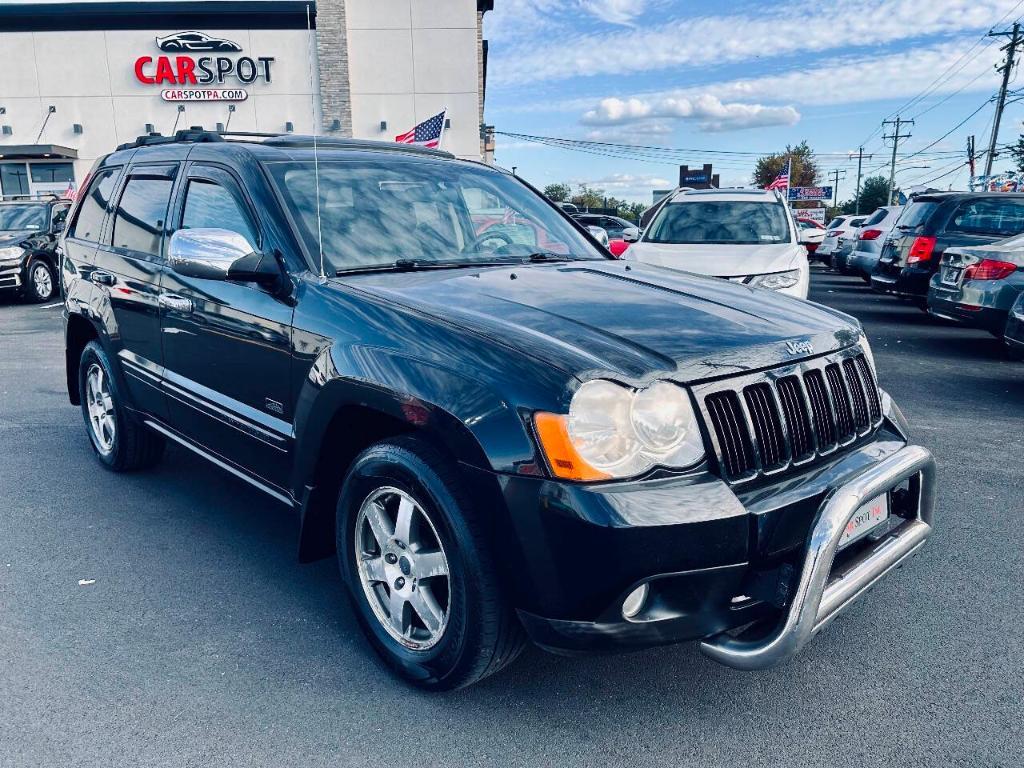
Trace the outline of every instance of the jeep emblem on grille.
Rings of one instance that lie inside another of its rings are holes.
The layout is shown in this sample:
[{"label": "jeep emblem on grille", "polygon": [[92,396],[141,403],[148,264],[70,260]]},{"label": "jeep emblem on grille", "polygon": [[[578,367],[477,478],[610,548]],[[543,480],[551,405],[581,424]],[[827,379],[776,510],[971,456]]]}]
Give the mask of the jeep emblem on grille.
[{"label": "jeep emblem on grille", "polygon": [[786,346],[787,351],[790,355],[805,354],[809,354],[813,353],[813,344],[809,341],[787,341]]}]

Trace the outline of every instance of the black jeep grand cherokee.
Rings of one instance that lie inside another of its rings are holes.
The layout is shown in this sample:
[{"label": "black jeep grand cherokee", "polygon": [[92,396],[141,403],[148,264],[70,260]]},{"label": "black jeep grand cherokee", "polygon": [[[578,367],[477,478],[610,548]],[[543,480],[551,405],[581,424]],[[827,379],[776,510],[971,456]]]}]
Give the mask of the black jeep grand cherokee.
[{"label": "black jeep grand cherokee", "polygon": [[167,439],[178,443],[297,510],[302,559],[336,554],[357,615],[373,647],[406,680],[435,689],[468,685],[512,662],[528,639],[552,651],[577,652],[699,640],[706,655],[735,668],[760,669],[786,660],[860,594],[919,548],[931,531],[935,465],[927,450],[909,445],[901,412],[876,386],[870,349],[856,320],[814,304],[720,280],[613,260],[576,224],[519,179],[487,166],[405,146],[294,137],[230,140],[216,134],[184,131],[173,138],[147,137],[100,160],[64,238],[67,382],[100,462],[114,471],[139,469],[157,462]]}]

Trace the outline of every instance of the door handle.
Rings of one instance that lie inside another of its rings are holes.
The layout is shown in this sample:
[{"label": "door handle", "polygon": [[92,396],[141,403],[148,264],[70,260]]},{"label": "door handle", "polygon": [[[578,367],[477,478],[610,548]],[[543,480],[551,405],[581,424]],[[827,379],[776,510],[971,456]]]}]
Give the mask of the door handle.
[{"label": "door handle", "polygon": [[171,310],[184,313],[191,313],[193,310],[193,302],[188,298],[172,294],[161,294],[158,298],[158,302],[161,307]]},{"label": "door handle", "polygon": [[107,286],[113,286],[116,282],[115,276],[109,273],[102,271],[93,271],[90,277],[91,281],[97,284]]}]

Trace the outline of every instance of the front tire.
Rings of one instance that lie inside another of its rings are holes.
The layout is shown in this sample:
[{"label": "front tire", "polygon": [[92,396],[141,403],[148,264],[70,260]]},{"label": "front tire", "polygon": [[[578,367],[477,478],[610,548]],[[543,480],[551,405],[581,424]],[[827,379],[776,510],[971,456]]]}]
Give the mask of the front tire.
[{"label": "front tire", "polygon": [[51,267],[44,259],[34,258],[29,262],[26,272],[25,296],[30,302],[41,303],[52,299],[56,293],[56,277]]},{"label": "front tire", "polygon": [[137,421],[127,410],[107,355],[96,340],[86,345],[79,362],[79,392],[82,411],[87,431],[94,453],[103,466],[113,471],[124,472],[147,468],[156,464],[163,455],[165,444],[164,439]]},{"label": "front tire", "polygon": [[463,484],[454,462],[440,456],[435,448],[417,438],[403,437],[373,445],[355,460],[340,492],[336,512],[336,529],[339,566],[362,629],[376,652],[397,675],[417,686],[432,690],[447,690],[470,685],[510,664],[525,647],[525,635],[512,609],[502,595],[482,520]]}]

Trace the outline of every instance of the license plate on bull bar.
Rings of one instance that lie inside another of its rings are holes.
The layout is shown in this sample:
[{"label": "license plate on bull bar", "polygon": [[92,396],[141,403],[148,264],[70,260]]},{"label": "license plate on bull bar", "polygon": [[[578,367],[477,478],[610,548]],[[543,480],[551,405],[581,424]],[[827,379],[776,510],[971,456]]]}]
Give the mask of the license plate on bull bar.
[{"label": "license plate on bull bar", "polygon": [[948,285],[957,285],[960,279],[962,273],[962,269],[958,267],[947,267],[942,269],[941,283]]},{"label": "license plate on bull bar", "polygon": [[887,494],[882,494],[860,507],[850,520],[840,539],[838,549],[841,549],[857,541],[884,524],[889,518],[890,514]]}]

